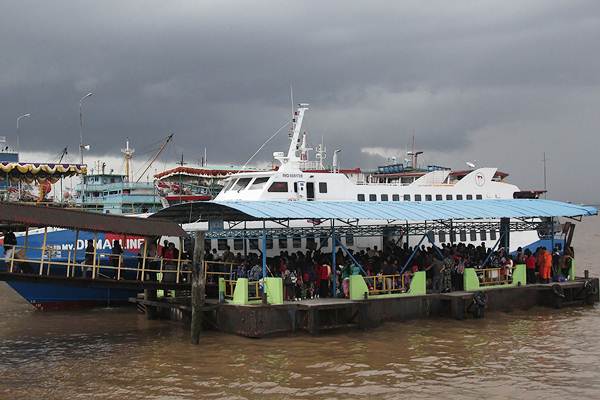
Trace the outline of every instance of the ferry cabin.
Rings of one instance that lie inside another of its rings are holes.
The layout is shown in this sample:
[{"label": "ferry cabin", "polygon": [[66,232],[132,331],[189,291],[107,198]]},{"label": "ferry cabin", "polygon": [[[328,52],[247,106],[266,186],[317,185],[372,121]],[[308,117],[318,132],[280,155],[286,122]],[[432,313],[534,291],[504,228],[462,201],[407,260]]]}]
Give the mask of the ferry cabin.
[{"label": "ferry cabin", "polygon": [[161,208],[160,198],[152,182],[129,182],[126,175],[109,173],[101,173],[84,176],[83,181],[77,187],[75,196],[77,205],[86,210],[109,214],[138,214],[156,211]]}]

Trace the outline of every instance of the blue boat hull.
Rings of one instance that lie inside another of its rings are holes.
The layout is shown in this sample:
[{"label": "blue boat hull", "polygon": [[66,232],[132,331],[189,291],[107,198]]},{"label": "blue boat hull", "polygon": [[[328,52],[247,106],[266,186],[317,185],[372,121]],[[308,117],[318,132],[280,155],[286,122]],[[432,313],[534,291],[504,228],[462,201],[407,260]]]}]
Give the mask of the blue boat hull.
[{"label": "blue boat hull", "polygon": [[127,303],[128,299],[137,295],[137,291],[124,289],[99,288],[77,287],[72,285],[51,283],[28,282],[22,281],[8,281],[7,284],[21,296],[39,310],[56,310],[100,306],[112,306]]},{"label": "blue boat hull", "polygon": [[[52,310],[85,307],[116,305],[126,303],[128,298],[137,296],[137,290],[75,286],[71,284],[35,282],[18,280],[7,281],[8,285],[22,297],[37,308],[43,310]],[[126,236],[111,234],[95,234],[88,232],[80,232],[78,236],[75,231],[62,229],[48,231],[46,245],[52,249],[52,261],[67,262],[67,256],[77,247],[75,274],[82,275],[80,266],[84,259],[84,249],[87,240],[95,240],[98,256],[103,256],[103,261],[111,252],[111,245],[113,240],[120,240],[125,251],[123,263],[130,268],[135,268],[137,261],[136,256],[143,241],[138,237]],[[27,258],[31,260],[39,260],[41,256],[40,248],[43,241],[43,231],[31,232],[27,240],[32,249],[27,251]],[[53,266],[49,272],[45,264],[43,272],[52,276],[66,276],[66,268],[62,266]],[[0,246],[0,271],[6,271],[10,269],[4,259],[4,251]],[[33,262],[28,264],[26,273],[37,273],[39,269],[39,262]],[[101,266],[98,270],[100,274],[113,278],[115,271]],[[136,271],[124,271],[122,275],[123,279],[135,279]],[[19,246],[24,246],[25,240],[23,233],[17,233],[17,241]]]}]

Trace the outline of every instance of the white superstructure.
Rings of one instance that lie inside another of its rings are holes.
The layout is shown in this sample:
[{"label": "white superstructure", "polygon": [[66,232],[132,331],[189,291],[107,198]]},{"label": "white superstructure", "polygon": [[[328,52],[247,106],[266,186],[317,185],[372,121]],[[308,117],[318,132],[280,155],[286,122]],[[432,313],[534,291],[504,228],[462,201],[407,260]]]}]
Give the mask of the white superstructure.
[{"label": "white superstructure", "polygon": [[274,157],[280,164],[277,170],[265,172],[240,173],[232,175],[226,182],[225,186],[215,199],[219,201],[232,200],[252,201],[261,200],[279,200],[302,201],[322,200],[351,201],[424,201],[492,199],[513,198],[514,193],[519,191],[517,186],[504,182],[498,177],[496,168],[477,168],[459,175],[447,169],[438,169],[423,173],[399,174],[363,173],[359,170],[339,170],[335,164],[332,169],[310,169],[311,162],[307,160],[306,135],[300,135],[303,118],[308,108],[308,104],[300,104],[292,122],[292,132],[290,145],[287,154],[280,152],[274,153]]},{"label": "white superstructure", "polygon": [[[324,168],[325,150],[323,143],[316,147],[315,161],[309,161],[306,133],[301,134],[301,125],[309,105],[300,104],[292,119],[291,140],[287,153],[277,152],[273,155],[280,165],[271,171],[251,172],[242,172],[231,175],[224,183],[224,188],[214,200],[219,201],[256,201],[261,200],[298,201],[371,201],[384,202],[501,199],[510,199],[517,197],[537,196],[540,192],[520,192],[518,187],[504,181],[507,175],[494,168],[474,168],[464,171],[452,171],[447,168],[433,166],[417,169],[417,156],[423,152],[409,152],[406,168],[402,164],[380,167],[375,171],[365,172],[358,169],[339,169],[335,156],[332,168]],[[439,232],[435,238],[437,243],[456,242],[479,244],[484,241],[488,247],[494,246],[499,235],[498,229],[465,230],[457,229],[453,236],[446,232]],[[267,252],[273,256],[283,250],[294,251],[310,248],[312,243],[318,243],[326,251],[331,251],[331,240],[327,238],[303,237],[295,236],[267,240]],[[206,245],[223,251],[228,245],[234,252],[259,249],[258,239],[214,239]],[[539,232],[532,230],[511,233],[510,244],[512,251],[521,246],[536,245],[540,239]],[[383,238],[357,237],[347,234],[341,240],[347,246],[356,249],[377,246],[381,249]],[[296,221],[289,222],[291,227],[309,227],[314,221]],[[247,222],[247,229],[263,227],[261,222]],[[405,238],[411,246],[417,244],[419,237]],[[198,229],[199,224],[190,224],[190,230]],[[277,227],[276,223],[267,222],[267,226]]]}]

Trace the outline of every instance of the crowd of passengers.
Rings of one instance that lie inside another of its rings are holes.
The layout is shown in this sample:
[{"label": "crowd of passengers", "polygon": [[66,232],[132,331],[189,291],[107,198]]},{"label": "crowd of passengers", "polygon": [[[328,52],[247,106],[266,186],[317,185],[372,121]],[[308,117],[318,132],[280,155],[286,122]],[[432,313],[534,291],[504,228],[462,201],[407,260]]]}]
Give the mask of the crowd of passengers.
[{"label": "crowd of passengers", "polygon": [[[331,296],[335,278],[336,297],[349,297],[349,281],[351,275],[363,275],[370,290],[381,292],[403,292],[408,291],[412,277],[417,271],[426,271],[426,288],[432,292],[445,292],[463,289],[463,276],[465,268],[494,269],[495,275],[478,274],[483,283],[492,277],[496,283],[509,283],[512,278],[513,267],[518,264],[525,264],[527,273],[527,283],[544,283],[563,281],[568,277],[574,255],[572,246],[563,251],[557,246],[551,252],[544,247],[538,247],[535,252],[519,249],[511,255],[502,248],[496,251],[486,248],[484,241],[478,247],[471,244],[443,244],[439,247],[422,246],[416,250],[406,244],[390,240],[382,250],[376,246],[346,255],[340,248],[336,254],[336,270],[331,267],[332,255],[317,249],[289,253],[283,250],[278,257],[267,258],[267,276],[282,277],[284,285],[284,296],[287,301]],[[180,269],[183,281],[188,279],[192,255],[190,251],[180,254],[174,243],[165,240],[161,245],[156,242],[149,242],[147,253],[147,266],[146,279],[155,280],[161,264],[167,281],[175,281],[176,264],[181,260]],[[205,261],[213,261],[218,273],[231,273],[230,279],[247,278],[251,281],[260,281],[263,276],[261,254],[250,252],[245,257],[240,253],[234,254],[228,246],[220,255],[216,249],[206,249]],[[92,265],[95,255],[93,241],[88,239],[81,274],[88,277],[92,271],[84,265]],[[115,270],[122,263],[123,250],[119,240],[114,240],[109,261]],[[4,246],[6,261],[11,255],[17,240],[10,234],[5,234]],[[143,257],[138,253],[138,280],[142,269]],[[29,264],[20,267],[25,272],[33,272]],[[114,278],[116,274],[113,269],[109,274]]]},{"label": "crowd of passengers", "polygon": [[[349,297],[349,281],[351,275],[363,275],[370,290],[387,293],[408,291],[412,277],[416,271],[425,271],[428,292],[447,292],[463,289],[463,276],[465,268],[494,269],[494,278],[499,284],[511,282],[514,265],[526,264],[528,283],[548,283],[552,281],[563,281],[567,278],[573,258],[573,249],[569,248],[563,254],[557,246],[552,252],[541,246],[534,252],[518,248],[514,254],[508,254],[503,248],[493,251],[482,243],[478,246],[471,244],[444,244],[440,247],[422,246],[417,249],[391,241],[382,250],[376,246],[356,252],[349,250],[351,256],[347,255],[340,249],[336,254],[336,269],[331,268],[332,254],[316,250],[299,251],[290,253],[284,251],[278,256],[267,259],[267,275],[283,278],[285,300],[295,300],[330,297],[332,293],[333,280],[336,279],[336,297]],[[224,264],[212,264],[223,272],[231,272],[231,279],[247,278],[251,281],[260,281],[263,277],[261,253],[250,253],[245,257],[240,253],[235,254],[228,248],[220,254],[214,249],[206,251],[205,260],[219,262]],[[487,279],[485,274],[479,274],[481,281]]]}]

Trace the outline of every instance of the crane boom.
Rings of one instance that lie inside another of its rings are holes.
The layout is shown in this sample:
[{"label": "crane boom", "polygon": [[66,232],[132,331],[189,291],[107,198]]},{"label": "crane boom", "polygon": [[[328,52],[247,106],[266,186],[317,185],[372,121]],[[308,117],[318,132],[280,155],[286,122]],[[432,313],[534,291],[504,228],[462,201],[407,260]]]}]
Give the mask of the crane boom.
[{"label": "crane boom", "polygon": [[62,161],[64,157],[64,156],[68,154],[68,147],[65,147],[62,151],[59,157],[58,163],[59,165]]},{"label": "crane boom", "polygon": [[136,183],[140,181],[140,180],[160,155],[163,151],[167,145],[172,139],[174,135],[175,134],[169,134],[157,152],[150,160],[147,166],[144,170],[139,176],[136,181]]}]

